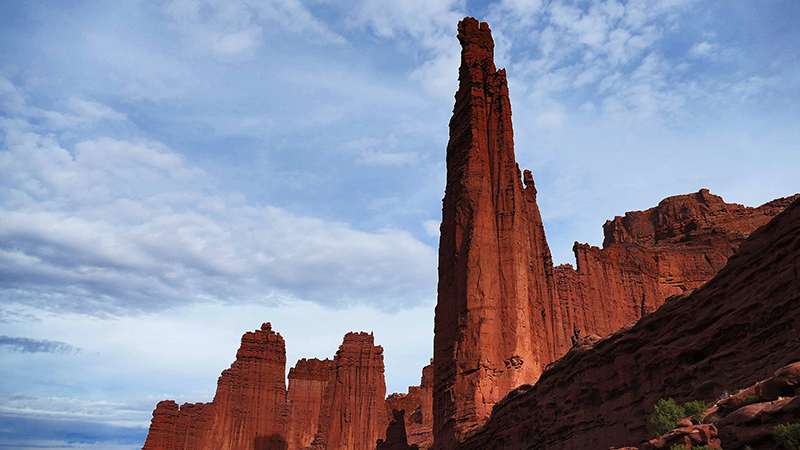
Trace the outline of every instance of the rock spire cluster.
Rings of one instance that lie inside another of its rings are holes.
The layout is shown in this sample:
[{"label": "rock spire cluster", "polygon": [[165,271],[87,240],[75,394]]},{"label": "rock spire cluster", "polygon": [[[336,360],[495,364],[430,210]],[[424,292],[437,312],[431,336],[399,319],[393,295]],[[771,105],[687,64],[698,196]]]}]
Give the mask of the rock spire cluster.
[{"label": "rock spire cluster", "polygon": [[538,207],[533,178],[530,171],[521,172],[515,161],[510,103],[505,71],[496,69],[493,60],[493,40],[488,25],[468,17],[458,24],[458,38],[462,46],[461,65],[447,151],[447,183],[443,205],[439,258],[439,279],[434,342],[434,449],[454,449],[485,422],[496,404],[517,386],[535,382],[546,367],[588,337],[607,335],[659,308],[669,296],[686,295],[712,278],[727,262],[747,236],[786,208],[797,196],[779,199],[756,208],[727,203],[704,188],[696,193],[669,197],[647,211],[630,212],[604,224],[604,249],[575,243],[576,269],[569,265],[553,267]]},{"label": "rock spire cluster", "polygon": [[[520,448],[577,449],[639,444],[639,450],[659,449],[675,443],[723,445],[727,449],[761,445],[774,425],[800,417],[800,193],[753,208],[727,202],[706,190],[666,198],[649,210],[629,212],[605,223],[603,249],[575,242],[576,265],[553,266],[537,202],[537,193],[531,171],[520,171],[515,158],[509,94],[505,70],[496,70],[493,59],[494,43],[488,25],[468,17],[457,24],[462,53],[447,153],[447,177],[440,238],[438,299],[435,314],[434,359],[423,369],[420,386],[410,386],[408,393],[385,395],[383,350],[368,333],[348,333],[333,360],[300,359],[285,380],[285,340],[267,324],[244,335],[235,362],[221,375],[213,402],[180,405],[168,400],[157,403],[144,450],[232,450],[515,449]],[[710,402],[725,391],[752,386],[706,412],[719,426],[681,421],[665,437],[648,441],[650,406],[661,397]],[[763,403],[759,406],[746,404],[752,396]]]},{"label": "rock spire cluster", "polygon": [[283,338],[272,330],[268,322],[260,330],[245,333],[235,362],[221,374],[213,402],[178,405],[173,401],[162,401],[157,405],[143,450],[337,450],[341,449],[370,450],[384,437],[389,421],[386,414],[383,348],[374,345],[373,335],[365,333],[348,333],[333,360],[302,359],[290,370],[288,392],[285,383],[285,346]]}]

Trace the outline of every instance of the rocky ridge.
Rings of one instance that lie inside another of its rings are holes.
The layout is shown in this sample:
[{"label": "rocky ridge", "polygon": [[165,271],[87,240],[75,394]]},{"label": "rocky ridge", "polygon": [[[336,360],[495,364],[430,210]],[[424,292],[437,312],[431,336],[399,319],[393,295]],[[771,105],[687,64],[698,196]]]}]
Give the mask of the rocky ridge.
[{"label": "rocky ridge", "polygon": [[657,399],[670,397],[680,401],[701,400],[711,404],[728,389],[745,388],[786,365],[800,360],[800,238],[800,200],[796,200],[783,212],[751,235],[716,277],[689,295],[669,301],[656,311],[603,339],[593,339],[575,347],[546,371],[535,385],[520,386],[496,406],[488,423],[458,446],[463,449],[519,449],[524,448],[571,449],[608,448],[613,445],[637,445],[653,433],[647,420]]},{"label": "rocky ridge", "polygon": [[301,359],[289,372],[289,390],[285,383],[285,344],[283,338],[272,330],[270,323],[264,323],[259,331],[245,333],[235,362],[219,378],[217,392],[212,402],[178,405],[172,400],[160,401],[154,411],[149,433],[143,450],[261,450],[338,449],[371,450],[384,437],[389,420],[386,415],[384,370],[382,348],[374,345],[373,335],[365,333],[348,333],[333,360]]}]

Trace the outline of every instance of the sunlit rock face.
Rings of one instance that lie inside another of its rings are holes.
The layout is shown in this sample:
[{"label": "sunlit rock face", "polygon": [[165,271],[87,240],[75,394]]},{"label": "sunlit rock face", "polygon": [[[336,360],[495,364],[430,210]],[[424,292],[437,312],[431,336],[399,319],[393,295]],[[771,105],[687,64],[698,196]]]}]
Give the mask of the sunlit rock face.
[{"label": "sunlit rock face", "polygon": [[332,378],[335,367],[335,361],[327,359],[323,360],[315,359],[302,359],[289,371],[288,380],[287,407],[289,414],[288,450],[295,450],[309,447],[313,441],[319,429],[319,419],[325,392]]},{"label": "sunlit rock face", "polygon": [[509,94],[505,70],[496,70],[493,60],[494,43],[488,25],[466,17],[458,26],[458,38],[462,46],[459,81],[447,150],[447,178],[440,238],[438,301],[436,308],[434,349],[434,448],[455,448],[455,442],[487,419],[494,404],[515,387],[538,378],[544,365],[554,359],[556,349],[552,332],[554,285],[553,268],[536,199],[536,191],[530,172],[521,173],[515,161]]},{"label": "sunlit rock face", "polygon": [[717,273],[750,234],[786,208],[798,195],[774,200],[757,208],[724,202],[722,198],[703,189],[695,193],[668,197],[649,210],[629,212],[605,223],[604,249],[577,243],[573,249],[576,257],[577,271],[569,265],[556,266],[557,320],[558,357],[570,349],[575,339],[592,334],[604,336],[660,307],[669,296],[684,294],[703,285]]},{"label": "sunlit rock face", "polygon": [[[653,430],[648,418],[659,398],[672,397],[680,403],[695,399],[711,404],[725,392],[737,392],[773,374],[772,378],[754,388],[752,395],[760,402],[797,395],[797,365],[789,365],[800,359],[800,216],[800,200],[796,200],[780,214],[752,233],[715,277],[688,295],[674,297],[635,323],[604,338],[581,339],[572,350],[546,370],[535,385],[521,386],[498,404],[486,425],[459,444],[459,449],[602,449],[635,445],[651,439]],[[737,448],[765,435],[754,420],[764,421],[761,425],[798,418],[797,399],[784,400],[785,404],[742,407],[741,399],[734,397],[729,403],[720,403],[720,436],[724,448]]]},{"label": "sunlit rock face", "polygon": [[302,359],[290,370],[288,392],[285,383],[285,346],[283,338],[272,330],[270,323],[264,323],[259,331],[245,333],[235,362],[220,376],[214,402],[178,405],[170,400],[160,402],[155,409],[144,450],[270,450],[329,449],[374,450],[378,439],[384,439],[389,422],[385,404],[386,393],[382,347],[374,345],[373,335],[365,333],[348,333],[333,360]]},{"label": "sunlit rock face", "polygon": [[384,439],[389,420],[386,411],[385,403],[386,389],[384,375],[383,350],[381,346],[375,346],[373,334],[361,333],[347,333],[335,357],[332,377],[326,388],[319,420],[319,430],[311,448],[328,450],[349,449],[355,450],[374,449],[378,439]]}]

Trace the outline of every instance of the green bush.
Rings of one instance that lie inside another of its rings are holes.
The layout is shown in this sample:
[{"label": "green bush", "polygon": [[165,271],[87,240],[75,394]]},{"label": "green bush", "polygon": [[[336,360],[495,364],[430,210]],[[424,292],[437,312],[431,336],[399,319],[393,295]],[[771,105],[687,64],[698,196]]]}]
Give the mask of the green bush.
[{"label": "green bush", "polygon": [[671,398],[667,399],[661,399],[656,403],[654,411],[650,418],[650,422],[653,423],[656,428],[655,433],[656,436],[660,436],[673,429],[676,427],[676,421],[687,416],[684,409],[680,406]]},{"label": "green bush", "polygon": [[752,396],[747,396],[745,397],[741,406],[745,406],[753,404],[760,403],[761,401],[759,397],[750,395]]},{"label": "green bush", "polygon": [[700,401],[692,401],[683,405],[686,416],[691,417],[696,423],[700,423],[707,408],[705,403]]},{"label": "green bush", "polygon": [[788,450],[797,450],[800,443],[800,423],[796,423],[792,424],[782,424],[775,427],[773,431],[773,437],[775,441]]}]

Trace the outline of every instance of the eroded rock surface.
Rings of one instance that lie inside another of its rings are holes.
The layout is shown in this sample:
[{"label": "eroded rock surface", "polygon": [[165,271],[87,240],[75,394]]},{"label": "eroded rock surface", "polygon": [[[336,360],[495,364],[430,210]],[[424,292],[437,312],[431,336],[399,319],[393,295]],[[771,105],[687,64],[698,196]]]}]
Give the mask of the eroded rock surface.
[{"label": "eroded rock surface", "polygon": [[316,359],[302,359],[289,371],[288,380],[287,407],[289,411],[289,422],[288,445],[289,450],[295,450],[309,447],[313,441],[319,429],[319,420],[324,397],[328,384],[332,381],[336,362],[328,359],[322,360]]},{"label": "eroded rock surface", "polygon": [[435,448],[455,448],[455,442],[487,419],[495,403],[516,386],[537,378],[545,364],[554,358],[549,313],[553,297],[553,268],[536,199],[536,191],[530,171],[521,174],[515,160],[509,96],[505,70],[496,70],[493,60],[494,43],[488,25],[466,17],[458,26],[458,38],[462,46],[459,80],[447,151],[447,178],[440,238],[438,301],[436,308],[434,350],[434,422]]},{"label": "eroded rock surface", "polygon": [[264,323],[259,331],[245,333],[235,362],[221,374],[213,403],[183,404],[180,409],[174,401],[162,401],[156,406],[144,450],[273,450],[328,449],[373,450],[378,439],[383,439],[389,422],[385,408],[385,385],[382,347],[374,345],[373,335],[365,333],[348,333],[333,360],[302,359],[290,370],[288,393],[285,384],[285,344],[280,334],[273,332],[269,323]]},{"label": "eroded rock surface", "polygon": [[219,379],[216,394],[213,401],[214,413],[210,429],[203,437],[202,450],[217,450],[221,449],[240,450],[265,449],[285,449],[287,445],[286,424],[285,343],[283,338],[272,330],[270,323],[264,323],[259,331],[245,333],[242,338],[235,362],[223,372]]},{"label": "eroded rock surface", "polygon": [[433,446],[433,431],[432,427],[433,419],[432,413],[433,371],[433,365],[431,364],[423,368],[420,386],[409,386],[408,393],[395,393],[388,396],[386,400],[386,407],[390,418],[394,410],[403,411],[404,417],[405,431],[408,445],[415,445],[422,450],[427,450]]},{"label": "eroded rock surface", "polygon": [[[592,346],[554,363],[533,386],[522,386],[497,405],[489,422],[458,446],[462,449],[592,449],[637,444],[648,440],[652,433],[648,418],[657,399],[671,397],[681,402],[700,400],[710,404],[725,391],[745,388],[790,363],[800,360],[800,217],[800,203],[798,199],[764,226],[752,233],[717,276],[688,296],[668,302],[630,327],[599,340]],[[793,380],[792,370],[786,369],[786,380]],[[780,404],[780,410],[787,415],[791,408]],[[727,437],[720,431],[724,449]]]},{"label": "eroded rock surface", "polygon": [[629,212],[605,223],[604,249],[577,243],[573,248],[577,264],[577,271],[569,265],[556,266],[557,317],[556,342],[561,355],[571,347],[570,338],[595,334],[604,336],[656,309],[669,297],[686,293],[701,286],[717,273],[750,234],[784,209],[800,195],[775,200],[756,208],[725,202],[704,188],[696,193],[673,196],[662,200],[656,207],[643,211]]},{"label": "eroded rock surface", "polygon": [[373,334],[363,333],[347,333],[335,357],[332,377],[327,386],[323,399],[319,422],[319,429],[311,448],[330,450],[351,449],[355,450],[375,448],[378,439],[383,439],[389,422],[385,407],[386,390],[384,376],[383,350],[381,346],[375,346]]}]

